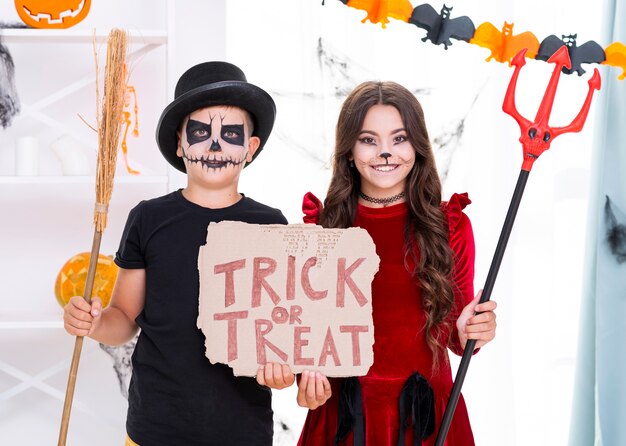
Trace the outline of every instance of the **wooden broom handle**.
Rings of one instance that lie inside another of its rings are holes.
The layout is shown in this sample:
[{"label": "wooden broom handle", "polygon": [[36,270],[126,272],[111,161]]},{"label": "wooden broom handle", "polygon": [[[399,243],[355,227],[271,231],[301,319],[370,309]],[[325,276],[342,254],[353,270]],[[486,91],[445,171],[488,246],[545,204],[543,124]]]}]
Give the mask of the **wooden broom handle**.
[{"label": "wooden broom handle", "polygon": [[[77,336],[75,340],[74,350],[70,368],[68,381],[65,398],[61,424],[58,442],[58,446],[65,446],[68,430],[72,403],[78,369],[83,342],[83,336]],[[83,297],[88,303],[91,303],[91,299],[97,266],[102,236],[102,232],[98,232],[97,228],[94,232],[92,247]]]}]

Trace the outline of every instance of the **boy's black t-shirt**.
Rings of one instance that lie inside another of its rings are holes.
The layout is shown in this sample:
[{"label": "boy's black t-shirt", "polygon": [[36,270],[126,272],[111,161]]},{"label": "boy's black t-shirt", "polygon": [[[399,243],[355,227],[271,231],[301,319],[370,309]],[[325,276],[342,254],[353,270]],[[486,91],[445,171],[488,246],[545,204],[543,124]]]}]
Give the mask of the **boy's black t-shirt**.
[{"label": "boy's black t-shirt", "polygon": [[258,224],[287,224],[280,210],[266,206],[246,197],[230,207],[219,209],[204,208],[186,200],[180,190],[159,198],[143,201],[130,212],[115,261],[123,269],[146,269],[145,306],[136,321],[141,330],[132,358],[133,372],[130,385],[127,430],[130,437],[141,446],[206,445],[272,445],[273,427],[270,390],[259,385],[254,378],[234,377],[231,368],[222,364],[211,364],[205,355],[204,335],[197,327],[199,287],[198,256],[200,246],[206,243],[208,223],[229,220]]}]

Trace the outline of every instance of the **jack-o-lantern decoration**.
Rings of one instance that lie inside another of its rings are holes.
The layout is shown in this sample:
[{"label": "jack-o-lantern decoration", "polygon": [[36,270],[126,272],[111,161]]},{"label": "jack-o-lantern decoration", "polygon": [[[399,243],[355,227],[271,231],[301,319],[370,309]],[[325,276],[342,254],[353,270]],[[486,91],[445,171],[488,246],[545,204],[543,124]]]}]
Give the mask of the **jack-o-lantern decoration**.
[{"label": "jack-o-lantern decoration", "polygon": [[80,22],[86,17],[90,10],[91,0],[15,0],[15,6],[19,16],[25,24],[33,28],[43,28],[64,29],[75,25]]},{"label": "jack-o-lantern decoration", "polygon": [[[76,295],[83,296],[85,287],[90,258],[90,252],[85,252],[76,255],[69,259],[63,266],[57,276],[55,284],[55,291],[56,299],[62,307],[66,305],[71,297]],[[110,301],[113,288],[118,274],[119,268],[114,262],[112,257],[99,254],[93,288],[92,295],[100,298],[104,308],[108,305]]]}]

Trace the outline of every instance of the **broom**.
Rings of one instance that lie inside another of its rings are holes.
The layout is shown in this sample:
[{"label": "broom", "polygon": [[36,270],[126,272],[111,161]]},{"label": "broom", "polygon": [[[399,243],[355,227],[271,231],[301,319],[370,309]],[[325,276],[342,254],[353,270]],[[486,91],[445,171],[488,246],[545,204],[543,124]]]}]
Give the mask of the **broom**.
[{"label": "broom", "polygon": [[[103,98],[100,104],[98,84],[96,75],[96,118],[98,129],[98,148],[95,183],[96,187],[96,200],[94,214],[94,233],[88,270],[83,297],[90,304],[102,236],[107,224],[108,205],[112,193],[121,125],[123,121],[122,115],[126,82],[125,60],[128,36],[123,30],[113,29],[108,35]],[[58,446],[65,446],[67,435],[72,402],[83,341],[83,336],[76,336],[74,350],[69,375],[58,442]],[[97,57],[96,59],[96,74],[97,72]],[[100,105],[103,110],[100,114]]]}]

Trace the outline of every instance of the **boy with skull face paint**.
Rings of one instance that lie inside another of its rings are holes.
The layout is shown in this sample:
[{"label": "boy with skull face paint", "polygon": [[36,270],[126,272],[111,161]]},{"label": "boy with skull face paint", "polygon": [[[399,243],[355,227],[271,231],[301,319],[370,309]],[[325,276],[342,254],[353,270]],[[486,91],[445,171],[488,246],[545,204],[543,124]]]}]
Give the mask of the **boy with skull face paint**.
[{"label": "boy with skull face paint", "polygon": [[[204,337],[197,327],[199,284],[197,262],[199,247],[205,244],[208,223],[229,220],[258,224],[287,224],[281,211],[259,203],[238,192],[238,180],[243,168],[258,156],[271,132],[275,116],[275,103],[264,90],[247,82],[244,73],[236,66],[223,62],[208,62],[194,66],[182,75],[177,84],[174,101],[165,108],[157,127],[157,141],[162,154],[170,164],[187,174],[187,184],[185,188],[155,199],[143,201],[130,212],[115,261],[121,267],[109,307],[103,310],[99,298],[93,298],[91,306],[80,296],[73,297],[64,310],[65,329],[72,335],[88,336],[105,344],[115,345],[127,342],[142,328],[132,357],[133,373],[129,390],[129,404],[126,427],[128,432],[127,445],[272,445],[273,429],[270,387],[280,389],[292,384],[295,378],[286,364],[269,364],[260,368],[256,378],[234,377],[230,368],[223,364],[211,364],[204,354]],[[329,397],[330,386],[326,378],[316,374],[313,379],[300,380],[297,400],[303,405],[314,408]]]}]

